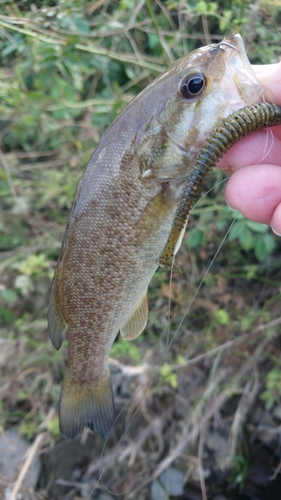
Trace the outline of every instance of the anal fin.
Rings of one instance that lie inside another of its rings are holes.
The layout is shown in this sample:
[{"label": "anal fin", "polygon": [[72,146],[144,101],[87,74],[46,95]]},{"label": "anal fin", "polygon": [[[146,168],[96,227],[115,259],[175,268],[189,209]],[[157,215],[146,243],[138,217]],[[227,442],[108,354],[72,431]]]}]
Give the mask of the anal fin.
[{"label": "anal fin", "polygon": [[120,329],[121,336],[127,340],[131,340],[137,338],[141,334],[145,327],[147,323],[148,312],[147,289],[137,303],[135,307],[130,315]]}]

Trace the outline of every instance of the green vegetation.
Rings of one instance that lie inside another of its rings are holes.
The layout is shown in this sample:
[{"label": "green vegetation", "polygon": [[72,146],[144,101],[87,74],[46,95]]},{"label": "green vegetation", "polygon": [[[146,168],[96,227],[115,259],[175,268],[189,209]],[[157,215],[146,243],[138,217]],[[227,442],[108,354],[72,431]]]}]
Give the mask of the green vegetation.
[{"label": "green vegetation", "polygon": [[130,342],[120,341],[121,342],[116,342],[113,346],[110,354],[112,358],[120,359],[121,361],[135,365],[139,365],[141,362],[141,356],[139,350],[136,345]]},{"label": "green vegetation", "polygon": [[275,367],[277,368],[273,368],[266,374],[265,389],[261,395],[261,399],[265,401],[267,409],[271,410],[274,406],[279,400],[281,391],[281,371],[280,366]]},{"label": "green vegetation", "polygon": [[249,464],[248,460],[242,455],[238,455],[233,457],[234,467],[233,479],[236,484],[238,484],[239,492],[240,493],[242,492],[247,476]]},{"label": "green vegetation", "polygon": [[[49,291],[67,219],[77,185],[92,152],[106,129],[125,105],[174,60],[204,44],[218,41],[229,32],[238,31],[243,36],[251,63],[275,63],[281,56],[280,39],[281,5],[279,1],[267,0],[256,2],[241,0],[210,2],[191,0],[133,1],[36,0],[4,1],[0,3],[0,239],[1,261],[0,303],[1,343],[0,361],[1,387],[0,425],[4,428],[20,424],[20,432],[28,439],[33,439],[42,427],[53,438],[59,437],[57,416],[50,417],[50,410],[57,407],[66,358],[66,344],[58,353],[53,349],[48,336],[46,318]],[[206,356],[203,370],[213,365],[211,350],[223,352],[216,367],[215,386],[207,395],[204,388],[193,392],[189,403],[198,421],[220,391],[230,398],[239,391],[250,374],[246,370],[239,380],[235,378],[246,359],[266,337],[267,343],[264,351],[262,404],[271,410],[280,400],[280,366],[275,362],[277,320],[280,315],[280,242],[265,226],[246,220],[225,205],[221,172],[216,172],[208,180],[205,191],[214,186],[212,192],[201,200],[194,210],[179,259],[184,276],[175,278],[169,288],[169,274],[160,269],[151,282],[149,322],[145,334],[132,344],[118,339],[110,355],[132,365],[146,363],[155,366],[162,363],[153,394],[161,399],[165,392],[174,394],[184,386],[189,364],[194,358]],[[235,482],[243,485],[247,472],[247,464],[235,457]],[[236,220],[198,293],[197,288],[235,216]],[[170,337],[175,339],[167,355],[168,299],[170,299]],[[185,320],[180,323],[196,293],[196,298]],[[223,346],[233,341],[231,352]]]}]

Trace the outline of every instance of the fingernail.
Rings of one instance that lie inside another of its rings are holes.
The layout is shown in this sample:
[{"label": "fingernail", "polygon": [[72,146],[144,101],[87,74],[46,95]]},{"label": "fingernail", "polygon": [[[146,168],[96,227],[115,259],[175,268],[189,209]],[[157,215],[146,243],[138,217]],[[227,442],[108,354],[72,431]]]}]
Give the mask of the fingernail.
[{"label": "fingernail", "polygon": [[281,233],[279,232],[271,225],[271,228],[274,233],[278,236],[281,237]]}]

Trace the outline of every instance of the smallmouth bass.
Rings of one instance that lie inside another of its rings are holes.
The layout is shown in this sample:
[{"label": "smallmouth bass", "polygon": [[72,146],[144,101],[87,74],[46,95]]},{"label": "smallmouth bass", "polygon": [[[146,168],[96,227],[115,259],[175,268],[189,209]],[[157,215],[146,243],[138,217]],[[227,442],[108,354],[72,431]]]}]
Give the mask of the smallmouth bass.
[{"label": "smallmouth bass", "polygon": [[[48,320],[50,336],[54,346],[59,349],[66,334],[69,340],[68,367],[63,383],[59,406],[61,433],[70,439],[86,426],[104,436],[108,434],[114,422],[115,414],[108,362],[109,352],[119,331],[122,337],[130,340],[138,337],[146,326],[148,313],[147,288],[151,278],[157,268],[156,262],[168,240],[177,206],[183,192],[187,176],[191,172],[201,146],[220,120],[238,109],[261,101],[263,92],[249,64],[241,36],[231,35],[219,43],[203,47],[180,59],[136,97],[119,115],[101,139],[78,186],[66,229],[57,269],[54,277],[48,309]],[[179,248],[183,235],[182,231],[175,249]]]}]

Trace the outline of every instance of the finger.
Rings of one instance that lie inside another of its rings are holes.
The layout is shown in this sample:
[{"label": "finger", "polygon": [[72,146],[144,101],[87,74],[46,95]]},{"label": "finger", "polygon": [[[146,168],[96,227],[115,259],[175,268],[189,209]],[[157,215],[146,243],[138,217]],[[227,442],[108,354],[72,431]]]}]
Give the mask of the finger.
[{"label": "finger", "polygon": [[[263,165],[249,166],[237,171],[232,175],[227,184],[225,193],[225,197],[228,204],[235,209],[239,210],[246,217],[254,221],[266,224],[270,224],[272,218],[276,208],[281,202],[281,168],[273,165]],[[276,223],[276,219],[279,215],[279,211],[274,219],[274,223]]]},{"label": "finger", "polygon": [[[218,167],[227,172],[231,173],[239,169],[249,165],[255,165],[261,163],[261,162],[281,166],[281,140],[276,135],[274,128],[265,130],[255,132],[244,138],[232,147],[222,158],[218,164]],[[278,126],[278,132],[281,136],[281,126]],[[274,131],[271,134],[270,130]]]},{"label": "finger", "polygon": [[[267,130],[256,132],[241,140],[238,144],[234,145],[231,149],[222,159],[219,164],[219,167],[228,172],[232,172],[246,165],[257,164],[266,159],[267,163],[277,164],[281,165],[280,146],[278,139],[281,141],[281,126],[271,128],[274,138],[274,143],[270,152],[266,155],[269,141]],[[281,105],[281,63],[275,64],[252,66],[260,83],[264,88],[266,101]]]},{"label": "finger", "polygon": [[277,64],[261,65],[253,66],[253,70],[255,71],[257,78],[259,82],[262,86],[264,88],[265,98],[267,102],[273,102],[276,104],[281,105],[281,63],[275,63]]},{"label": "finger", "polygon": [[271,226],[273,231],[279,236],[281,236],[281,203],[279,203],[275,209],[272,216],[270,223]]}]

